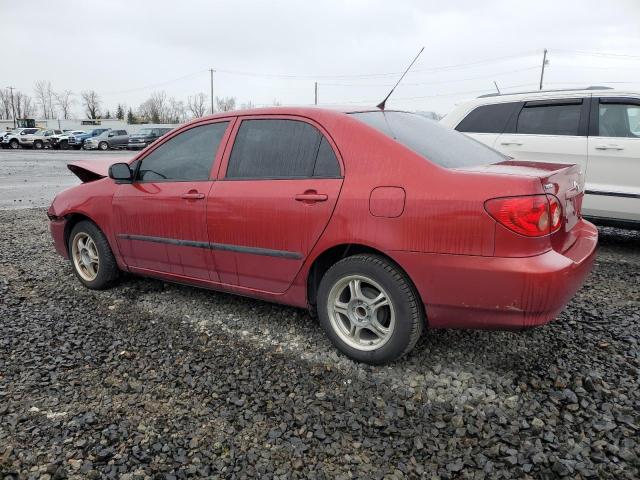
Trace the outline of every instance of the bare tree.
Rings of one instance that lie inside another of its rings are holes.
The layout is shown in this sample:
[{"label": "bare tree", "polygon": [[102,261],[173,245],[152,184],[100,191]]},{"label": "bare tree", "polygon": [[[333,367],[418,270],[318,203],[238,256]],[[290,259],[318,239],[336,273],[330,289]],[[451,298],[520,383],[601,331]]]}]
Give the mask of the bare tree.
[{"label": "bare tree", "polygon": [[208,96],[202,92],[192,96],[188,96],[187,107],[190,113],[194,118],[198,118],[202,117],[206,114],[207,110],[207,104]]},{"label": "bare tree", "polygon": [[49,81],[40,80],[35,83],[34,89],[37,101],[41,108],[43,117],[46,119],[54,118],[55,116],[53,100],[54,102],[54,92]]},{"label": "bare tree", "polygon": [[32,118],[36,112],[34,104],[31,97],[19,91],[15,91],[13,97],[15,109],[16,118]]},{"label": "bare tree", "polygon": [[181,123],[186,121],[186,110],[184,102],[176,100],[173,96],[168,100],[168,104],[165,118],[162,119],[163,123]]},{"label": "bare tree", "polygon": [[0,92],[0,119],[11,119],[12,117],[11,93],[9,89],[2,89]]},{"label": "bare tree", "polygon": [[68,119],[69,118],[71,106],[76,102],[72,97],[73,93],[69,90],[65,90],[61,92],[55,93],[56,102],[62,114],[64,119]]},{"label": "bare tree", "polygon": [[280,106],[282,105],[280,101],[279,100],[274,98],[272,102],[272,105],[275,106]]},{"label": "bare tree", "polygon": [[161,123],[162,118],[166,116],[166,92],[162,91],[152,93],[149,99],[142,103],[138,109],[140,117],[145,120],[154,123]]},{"label": "bare tree", "polygon": [[217,111],[225,112],[235,110],[236,101],[235,97],[218,97],[216,96],[215,100],[217,108]]},{"label": "bare tree", "polygon": [[255,108],[255,104],[251,101],[248,101],[248,102],[241,104],[241,109],[251,109]]},{"label": "bare tree", "polygon": [[97,92],[93,90],[89,90],[87,91],[82,91],[81,95],[84,107],[85,107],[87,116],[91,119],[95,119],[99,118],[100,114],[100,110],[101,102],[100,98]]}]

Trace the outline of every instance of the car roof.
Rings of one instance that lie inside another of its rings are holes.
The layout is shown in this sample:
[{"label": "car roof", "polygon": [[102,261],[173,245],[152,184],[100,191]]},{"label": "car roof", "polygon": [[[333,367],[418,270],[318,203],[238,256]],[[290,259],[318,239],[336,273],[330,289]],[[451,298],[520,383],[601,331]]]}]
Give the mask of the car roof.
[{"label": "car roof", "polygon": [[572,89],[542,90],[522,92],[505,93],[501,94],[495,93],[482,95],[476,98],[461,103],[458,105],[466,105],[471,104],[478,105],[482,105],[498,103],[515,102],[526,100],[541,99],[570,98],[590,96],[600,97],[605,96],[609,97],[628,96],[636,97],[640,96],[640,92],[627,91],[614,89],[609,87],[601,87],[596,86],[580,89]]},{"label": "car roof", "polygon": [[[294,115],[314,117],[320,114],[344,114],[380,111],[377,107],[367,106],[341,105],[330,105],[316,106],[312,105],[310,106],[284,106],[262,107],[224,112],[220,112],[203,117],[204,119],[209,118],[220,118],[232,116],[269,115]],[[390,109],[388,111],[400,111]]]}]

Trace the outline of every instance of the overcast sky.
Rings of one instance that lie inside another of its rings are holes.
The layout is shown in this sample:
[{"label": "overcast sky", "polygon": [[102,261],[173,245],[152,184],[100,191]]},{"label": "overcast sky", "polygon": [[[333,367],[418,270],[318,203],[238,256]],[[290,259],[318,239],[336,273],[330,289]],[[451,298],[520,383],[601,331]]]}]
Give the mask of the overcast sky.
[{"label": "overcast sky", "polygon": [[[537,88],[543,47],[550,51],[544,86],[554,88],[608,83],[616,87],[640,90],[640,0],[578,1],[550,0],[522,1],[504,0],[434,1],[414,0],[256,1],[161,1],[31,1],[0,0],[0,88],[10,85],[33,95],[34,82],[48,79],[56,90],[69,89],[75,93],[94,88],[111,112],[119,102],[135,108],[154,91],[163,90],[181,100],[198,92],[209,92],[209,68],[214,68],[214,95],[236,97],[239,104],[250,101],[259,106],[277,100],[283,104],[311,104],[314,100],[314,81],[318,81],[320,104],[377,104],[423,44],[426,50],[387,104],[393,107],[446,113],[459,101],[492,91],[494,79],[504,92]],[[82,111],[79,102],[74,109],[79,115]]]}]

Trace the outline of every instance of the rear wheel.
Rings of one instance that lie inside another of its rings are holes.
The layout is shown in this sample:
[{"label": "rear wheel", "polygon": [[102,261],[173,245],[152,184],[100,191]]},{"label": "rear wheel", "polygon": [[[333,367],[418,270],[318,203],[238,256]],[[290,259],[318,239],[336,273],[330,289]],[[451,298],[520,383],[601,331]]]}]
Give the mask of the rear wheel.
[{"label": "rear wheel", "polygon": [[62,140],[59,144],[59,148],[63,150],[65,150],[69,149],[69,145],[67,140]]},{"label": "rear wheel", "polygon": [[42,141],[36,140],[33,145],[33,148],[39,150],[43,148],[43,144]]},{"label": "rear wheel", "polygon": [[331,341],[341,351],[354,360],[372,364],[383,364],[399,358],[413,349],[424,328],[424,316],[421,301],[411,282],[404,272],[394,263],[383,257],[375,255],[356,255],[344,259],[332,266],[325,274],[320,283],[317,305],[320,322]]},{"label": "rear wheel", "polygon": [[116,261],[106,238],[99,228],[93,222],[85,220],[74,226],[69,237],[69,256],[75,273],[79,280],[87,287],[91,289],[104,289],[110,287],[119,276],[119,272]]},{"label": "rear wheel", "polygon": [[103,151],[108,150],[109,148],[109,144],[106,142],[104,141],[99,143],[98,148]]}]

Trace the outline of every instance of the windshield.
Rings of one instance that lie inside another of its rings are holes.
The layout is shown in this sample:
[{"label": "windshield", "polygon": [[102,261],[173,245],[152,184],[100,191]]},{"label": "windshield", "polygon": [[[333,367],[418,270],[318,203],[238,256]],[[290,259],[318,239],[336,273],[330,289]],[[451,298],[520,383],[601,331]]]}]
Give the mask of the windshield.
[{"label": "windshield", "polygon": [[432,162],[446,168],[455,168],[482,165],[496,163],[506,160],[508,157],[463,134],[424,117],[413,113],[393,111],[374,111],[350,114],[355,118],[372,127]]}]

